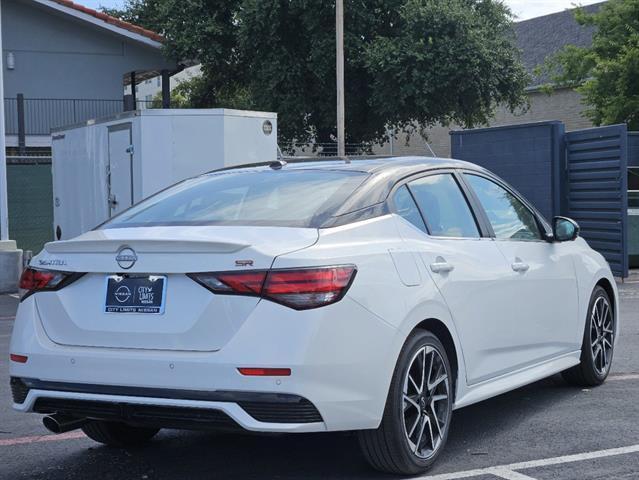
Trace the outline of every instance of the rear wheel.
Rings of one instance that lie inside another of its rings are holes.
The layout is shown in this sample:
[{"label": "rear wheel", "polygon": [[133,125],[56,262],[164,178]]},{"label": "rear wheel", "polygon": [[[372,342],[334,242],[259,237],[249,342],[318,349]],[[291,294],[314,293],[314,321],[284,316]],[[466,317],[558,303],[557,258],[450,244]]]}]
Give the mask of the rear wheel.
[{"label": "rear wheel", "polygon": [[359,431],[359,441],[364,455],[373,468],[388,473],[411,475],[425,472],[436,460],[446,443],[452,411],[452,381],[450,364],[443,346],[437,337],[429,332],[421,330],[413,333],[405,343],[396,366],[380,427],[375,430]]},{"label": "rear wheel", "polygon": [[139,427],[133,426],[118,422],[111,422],[96,420],[91,420],[81,427],[82,431],[90,438],[97,442],[110,446],[117,447],[128,447],[140,445],[148,441],[160,430],[156,428]]},{"label": "rear wheel", "polygon": [[615,323],[611,301],[606,291],[598,285],[593,291],[590,301],[581,351],[580,364],[561,373],[567,382],[580,386],[590,387],[602,384],[608,376],[612,362],[614,347]]}]

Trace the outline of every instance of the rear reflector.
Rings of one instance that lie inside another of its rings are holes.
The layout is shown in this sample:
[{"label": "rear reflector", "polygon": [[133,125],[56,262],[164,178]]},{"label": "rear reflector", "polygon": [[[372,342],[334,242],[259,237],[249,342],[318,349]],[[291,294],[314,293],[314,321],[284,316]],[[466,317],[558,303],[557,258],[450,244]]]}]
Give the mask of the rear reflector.
[{"label": "rear reflector", "polygon": [[291,369],[287,368],[238,368],[238,370],[242,375],[247,376],[291,376]]},{"label": "rear reflector", "polygon": [[25,363],[28,361],[28,357],[23,355],[14,354],[10,354],[10,360],[17,363]]},{"label": "rear reflector", "polygon": [[351,265],[325,267],[247,272],[229,272],[188,274],[193,279],[214,293],[223,294],[259,296],[298,310],[315,308],[337,302],[343,297],[353,281],[356,271],[355,266]]}]

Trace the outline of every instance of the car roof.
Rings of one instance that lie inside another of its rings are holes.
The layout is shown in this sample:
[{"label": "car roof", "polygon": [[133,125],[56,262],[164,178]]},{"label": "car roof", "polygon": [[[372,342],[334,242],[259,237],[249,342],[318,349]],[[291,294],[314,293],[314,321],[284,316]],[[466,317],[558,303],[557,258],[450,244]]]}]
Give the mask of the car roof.
[{"label": "car roof", "polygon": [[[392,170],[400,170],[404,173],[424,171],[433,168],[466,168],[480,170],[478,166],[468,162],[447,158],[419,156],[404,156],[400,157],[388,156],[360,156],[340,158],[332,157],[328,158],[316,157],[305,158],[303,157],[285,158],[283,166],[286,170],[324,169],[352,171],[357,171],[369,173],[375,173]],[[254,168],[267,167],[278,161],[253,164],[239,165],[222,169],[223,170],[250,169]]]},{"label": "car roof", "polygon": [[314,161],[310,160],[297,163],[291,163],[289,168],[323,168],[353,170],[374,173],[384,170],[393,169],[408,169],[415,168],[421,170],[432,168],[458,168],[461,166],[473,166],[473,164],[459,160],[447,158],[416,156],[409,157],[358,157],[353,159],[325,160]]},{"label": "car roof", "polygon": [[382,157],[357,156],[359,157],[338,158],[334,157],[328,158],[297,158],[228,167],[210,172],[209,175],[229,173],[239,173],[272,170],[284,172],[318,170],[342,171],[347,172],[360,172],[367,175],[367,179],[362,183],[335,213],[335,217],[344,217],[349,214],[360,212],[364,215],[366,211],[372,207],[379,206],[384,202],[396,184],[406,178],[429,170],[442,169],[462,169],[485,172],[484,168],[474,164],[456,159],[420,156],[395,157],[391,156]]}]

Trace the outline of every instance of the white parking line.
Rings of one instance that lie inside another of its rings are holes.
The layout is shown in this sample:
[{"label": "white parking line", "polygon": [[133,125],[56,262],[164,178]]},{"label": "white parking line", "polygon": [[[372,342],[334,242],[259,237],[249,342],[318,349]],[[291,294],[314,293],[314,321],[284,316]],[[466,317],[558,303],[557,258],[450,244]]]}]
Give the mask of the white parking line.
[{"label": "white parking line", "polygon": [[532,477],[507,469],[496,469],[490,473],[492,473],[492,475],[497,476],[506,480],[537,480]]},{"label": "white parking line", "polygon": [[632,380],[636,380],[639,379],[639,374],[613,374],[615,375],[610,375],[607,380],[610,381]]},{"label": "white parking line", "polygon": [[505,476],[508,475],[517,474],[516,470],[528,469],[562,464],[620,455],[635,453],[639,453],[639,444],[632,446],[603,450],[537,460],[490,467],[465,471],[443,474],[429,476],[417,477],[417,480],[453,480],[476,477],[484,475],[492,475],[507,479],[520,480],[535,480],[520,473],[519,476]]}]

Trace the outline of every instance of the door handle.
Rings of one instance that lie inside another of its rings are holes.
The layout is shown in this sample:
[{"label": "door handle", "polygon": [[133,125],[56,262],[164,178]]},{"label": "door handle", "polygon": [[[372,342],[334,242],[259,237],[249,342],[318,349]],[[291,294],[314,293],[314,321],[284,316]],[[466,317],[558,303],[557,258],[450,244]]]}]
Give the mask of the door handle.
[{"label": "door handle", "polygon": [[111,194],[110,194],[108,199],[108,203],[109,203],[111,209],[113,209],[117,208],[118,202],[116,199],[115,195]]},{"label": "door handle", "polygon": [[454,270],[454,266],[450,264],[440,257],[438,257],[435,262],[430,264],[430,268],[433,273],[439,273],[441,274],[450,272]]},{"label": "door handle", "polygon": [[527,263],[522,262],[520,259],[516,259],[511,265],[513,271],[522,273],[528,271],[530,267]]}]

